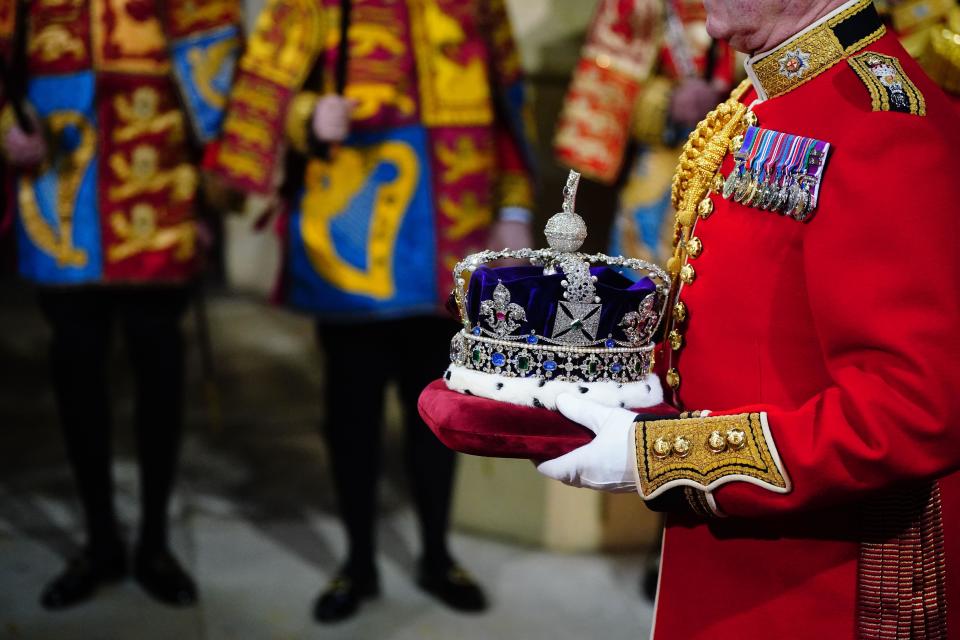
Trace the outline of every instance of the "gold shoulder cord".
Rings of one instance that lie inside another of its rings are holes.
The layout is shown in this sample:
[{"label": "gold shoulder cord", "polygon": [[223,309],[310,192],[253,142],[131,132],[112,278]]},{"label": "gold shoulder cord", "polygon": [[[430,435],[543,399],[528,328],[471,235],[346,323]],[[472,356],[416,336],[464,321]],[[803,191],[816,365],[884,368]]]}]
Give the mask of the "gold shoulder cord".
[{"label": "gold shoulder cord", "polygon": [[748,124],[755,122],[755,118],[739,100],[750,86],[750,80],[744,80],[731,94],[729,98],[707,114],[690,135],[682,151],[672,185],[671,200],[676,213],[673,243],[674,252],[667,264],[667,269],[673,278],[677,277],[684,262],[686,249],[698,213],[705,218],[711,214],[713,206],[712,201],[707,197],[712,189],[717,190],[717,172],[729,149],[735,151]]}]

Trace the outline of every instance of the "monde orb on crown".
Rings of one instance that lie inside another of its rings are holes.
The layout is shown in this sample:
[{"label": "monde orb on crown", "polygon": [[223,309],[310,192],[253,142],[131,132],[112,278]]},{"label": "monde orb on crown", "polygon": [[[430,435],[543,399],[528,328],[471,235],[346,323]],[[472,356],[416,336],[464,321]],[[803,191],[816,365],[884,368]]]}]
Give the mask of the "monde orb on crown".
[{"label": "monde orb on crown", "polygon": [[[557,394],[577,391],[611,406],[642,407],[658,403],[663,398],[659,381],[651,372],[657,334],[669,301],[670,276],[657,266],[640,259],[579,252],[587,234],[586,222],[574,211],[579,174],[571,171],[565,188],[562,211],[549,218],[544,231],[550,248],[484,251],[468,256],[455,265],[453,294],[462,325],[451,341],[450,364],[444,376],[448,388],[459,392],[517,404],[554,409]],[[489,263],[505,259],[527,261],[529,266],[490,267]]]}]

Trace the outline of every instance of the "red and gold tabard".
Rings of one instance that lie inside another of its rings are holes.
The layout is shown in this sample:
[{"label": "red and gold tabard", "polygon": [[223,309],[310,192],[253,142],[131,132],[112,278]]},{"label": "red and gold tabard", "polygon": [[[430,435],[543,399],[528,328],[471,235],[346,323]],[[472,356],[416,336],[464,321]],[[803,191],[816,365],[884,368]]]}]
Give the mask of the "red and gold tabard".
[{"label": "red and gold tabard", "polygon": [[[15,46],[26,61],[25,95],[18,97],[31,105],[48,135],[50,153],[40,168],[16,177],[20,271],[25,277],[46,285],[108,283],[180,282],[192,277],[198,266],[194,204],[197,185],[197,148],[217,135],[240,44],[240,2],[224,0],[205,2],[137,0],[45,0],[29,3],[29,14],[23,20],[24,32],[14,37],[15,12],[26,3],[0,2],[0,40],[4,54],[12,59]],[[0,123],[4,129],[14,122],[9,104]]]},{"label": "red and gold tabard", "polygon": [[670,215],[669,190],[680,142],[687,132],[671,135],[669,108],[673,90],[683,78],[704,78],[726,91],[732,85],[735,57],[725,42],[713,42],[706,30],[706,16],[702,0],[603,0],[598,7],[564,102],[553,146],[559,161],[594,180],[610,184],[622,178],[620,206],[611,238],[610,253],[659,260],[666,259],[669,225],[664,223]]},{"label": "red and gold tabard", "polygon": [[[242,60],[220,146],[209,162],[211,168],[244,191],[271,192],[278,188],[287,149],[299,156],[285,176],[290,207],[282,226],[286,231],[285,300],[294,306],[328,317],[392,317],[435,312],[452,288],[452,268],[460,257],[483,247],[497,207],[531,207],[532,192],[522,116],[524,93],[519,60],[502,0],[354,0],[350,5],[346,64],[339,62],[341,21],[340,0],[273,0],[263,9]],[[349,138],[322,158],[310,141],[309,126],[318,95],[336,92],[341,65],[345,68],[344,95],[356,101]]]},{"label": "red and gold tabard", "polygon": [[654,640],[827,639],[831,640],[953,638],[960,630],[960,533],[960,340],[960,266],[954,257],[960,228],[956,181],[960,171],[960,136],[953,105],[882,24],[870,0],[853,0],[771,51],[747,60],[748,81],[700,124],[683,151],[673,194],[677,211],[675,251],[668,268],[677,280],[667,338],[658,359],[680,408],[712,411],[681,420],[640,422],[635,430],[638,484],[645,499],[679,491],[696,514],[667,516]]}]

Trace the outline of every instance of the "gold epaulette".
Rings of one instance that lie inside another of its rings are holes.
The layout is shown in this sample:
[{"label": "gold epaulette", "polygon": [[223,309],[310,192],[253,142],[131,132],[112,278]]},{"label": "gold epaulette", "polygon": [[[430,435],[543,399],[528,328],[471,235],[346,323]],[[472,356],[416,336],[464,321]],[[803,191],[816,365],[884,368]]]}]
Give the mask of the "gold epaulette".
[{"label": "gold epaulette", "polygon": [[688,487],[708,491],[723,484],[736,481],[748,482],[777,493],[787,493],[790,489],[790,483],[779,458],[763,412],[722,416],[699,416],[643,421],[637,423],[635,429],[635,441],[640,493],[646,499],[652,499],[673,487]]}]

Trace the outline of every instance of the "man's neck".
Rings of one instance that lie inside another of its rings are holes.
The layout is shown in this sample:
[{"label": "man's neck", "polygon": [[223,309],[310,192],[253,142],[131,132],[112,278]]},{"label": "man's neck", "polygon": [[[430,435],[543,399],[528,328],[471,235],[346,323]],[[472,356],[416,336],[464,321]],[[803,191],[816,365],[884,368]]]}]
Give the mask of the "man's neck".
[{"label": "man's neck", "polygon": [[779,19],[772,25],[763,44],[756,48],[750,55],[754,56],[774,49],[793,36],[848,2],[850,0],[821,0],[811,4],[798,13],[794,13],[789,7],[781,13]]}]

